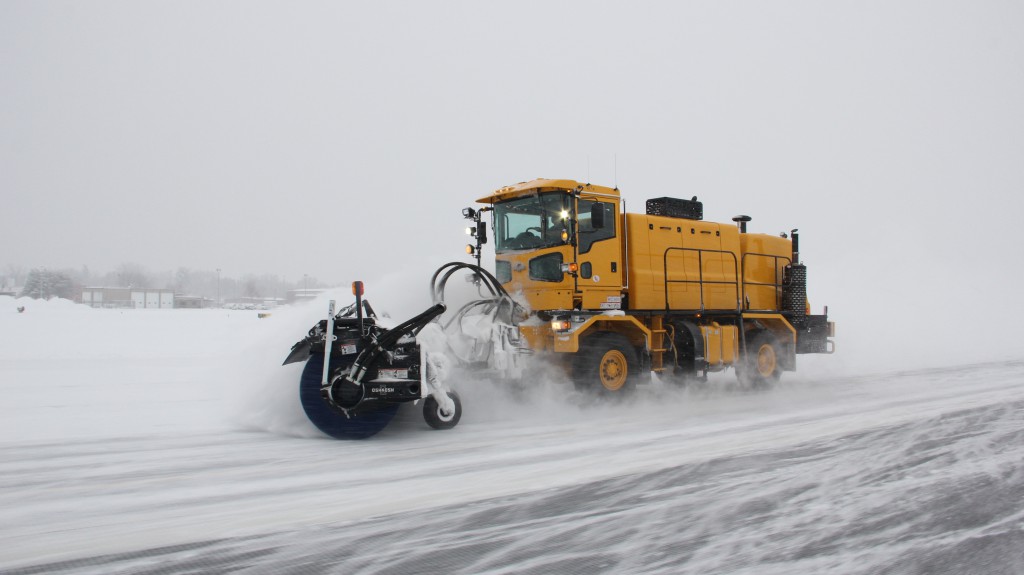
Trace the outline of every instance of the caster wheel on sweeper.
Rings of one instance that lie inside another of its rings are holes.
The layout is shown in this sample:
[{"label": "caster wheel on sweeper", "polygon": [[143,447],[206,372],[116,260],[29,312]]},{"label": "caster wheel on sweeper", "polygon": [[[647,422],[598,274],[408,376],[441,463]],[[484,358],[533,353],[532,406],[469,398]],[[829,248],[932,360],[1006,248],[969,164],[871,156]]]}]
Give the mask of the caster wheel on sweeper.
[{"label": "caster wheel on sweeper", "polygon": [[336,439],[364,439],[374,435],[386,427],[395,415],[399,407],[399,404],[383,404],[378,408],[367,411],[362,409],[358,414],[348,418],[332,409],[322,398],[320,391],[323,367],[323,355],[312,355],[307,362],[300,380],[300,401],[309,420],[322,432]]},{"label": "caster wheel on sweeper", "polygon": [[445,413],[435,398],[432,396],[427,397],[424,403],[423,412],[424,418],[429,426],[435,429],[441,430],[450,429],[456,426],[461,418],[462,410],[461,402],[458,394],[453,391],[448,391],[447,394],[452,400],[454,404],[454,410],[450,413]]}]

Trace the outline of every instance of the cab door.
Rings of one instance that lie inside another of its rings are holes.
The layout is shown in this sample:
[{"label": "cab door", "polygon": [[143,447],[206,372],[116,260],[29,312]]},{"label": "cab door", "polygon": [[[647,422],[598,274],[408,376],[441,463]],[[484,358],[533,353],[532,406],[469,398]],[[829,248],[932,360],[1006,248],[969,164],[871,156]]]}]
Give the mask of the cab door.
[{"label": "cab door", "polygon": [[576,260],[579,266],[577,282],[577,290],[582,296],[583,309],[620,309],[622,301],[622,276],[623,272],[622,245],[619,235],[619,205],[617,201],[594,198],[588,199],[584,197],[577,200],[577,233]]}]

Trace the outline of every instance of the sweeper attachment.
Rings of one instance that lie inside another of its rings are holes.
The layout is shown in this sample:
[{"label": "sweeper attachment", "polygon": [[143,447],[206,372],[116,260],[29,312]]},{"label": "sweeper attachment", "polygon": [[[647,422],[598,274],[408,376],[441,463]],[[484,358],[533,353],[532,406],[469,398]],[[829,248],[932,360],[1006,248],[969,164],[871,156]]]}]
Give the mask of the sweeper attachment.
[{"label": "sweeper attachment", "polygon": [[[330,302],[327,318],[315,324],[306,337],[295,344],[284,364],[307,361],[300,380],[300,401],[311,422],[326,434],[338,439],[363,439],[380,432],[391,420],[402,403],[423,401],[423,416],[433,429],[449,429],[457,425],[463,413],[459,395],[450,389],[446,381],[454,363],[501,370],[503,376],[517,374],[518,329],[512,323],[517,306],[490,273],[480,267],[453,262],[440,268],[431,282],[431,292],[435,303],[417,316],[391,328],[384,327],[367,300],[362,299],[364,291],[362,282],[353,282],[354,303],[335,313],[335,301]],[[453,273],[463,269],[471,270],[474,283],[489,290],[491,295],[463,305],[445,325],[438,321],[447,308],[444,302],[445,284]],[[464,326],[472,326],[468,333],[463,331]]]}]

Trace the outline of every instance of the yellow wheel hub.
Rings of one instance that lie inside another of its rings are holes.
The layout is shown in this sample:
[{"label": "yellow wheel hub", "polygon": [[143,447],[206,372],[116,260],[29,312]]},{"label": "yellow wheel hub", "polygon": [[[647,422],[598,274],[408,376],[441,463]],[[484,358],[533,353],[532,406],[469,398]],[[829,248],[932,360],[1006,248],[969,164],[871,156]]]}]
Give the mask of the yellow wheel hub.
[{"label": "yellow wheel hub", "polygon": [[765,377],[770,377],[775,373],[777,365],[777,359],[774,347],[770,344],[766,343],[759,347],[757,357],[757,370],[760,376]]},{"label": "yellow wheel hub", "polygon": [[628,374],[628,366],[625,355],[618,350],[613,349],[605,353],[600,362],[599,371],[599,376],[603,387],[610,391],[618,391],[626,382]]}]

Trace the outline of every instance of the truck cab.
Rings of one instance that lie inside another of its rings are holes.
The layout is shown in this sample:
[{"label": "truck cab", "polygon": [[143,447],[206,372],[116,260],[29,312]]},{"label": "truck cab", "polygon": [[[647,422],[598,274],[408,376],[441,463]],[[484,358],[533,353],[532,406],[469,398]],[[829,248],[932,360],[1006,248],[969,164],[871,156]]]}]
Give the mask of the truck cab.
[{"label": "truck cab", "polygon": [[522,293],[533,310],[617,309],[621,307],[623,284],[623,243],[619,231],[622,219],[620,194],[616,189],[564,180],[536,180],[501,189],[477,202],[493,204],[493,223],[496,256],[495,275],[509,291]]}]

